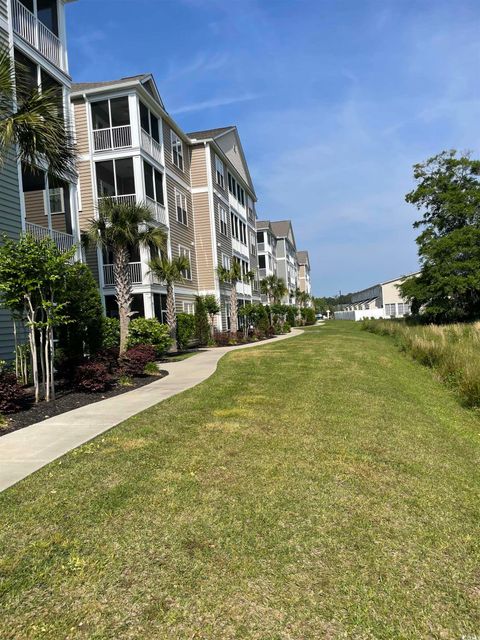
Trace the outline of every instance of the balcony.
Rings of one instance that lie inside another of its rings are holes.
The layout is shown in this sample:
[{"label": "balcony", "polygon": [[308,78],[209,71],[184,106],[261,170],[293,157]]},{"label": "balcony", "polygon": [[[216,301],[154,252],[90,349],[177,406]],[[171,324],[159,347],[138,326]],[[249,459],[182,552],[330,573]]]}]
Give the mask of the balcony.
[{"label": "balcony", "polygon": [[94,151],[99,151],[114,150],[132,147],[131,126],[128,125],[107,128],[99,129],[93,131],[93,141]]},{"label": "balcony", "polygon": [[143,129],[141,131],[141,145],[144,150],[155,160],[160,164],[162,164],[162,151],[160,143],[155,140]]},{"label": "balcony", "polygon": [[119,204],[136,204],[136,194],[128,194],[126,195],[116,195],[100,197],[98,199],[99,204],[103,199],[109,199]]},{"label": "balcony", "polygon": [[168,223],[165,206],[147,197],[146,202],[152,212],[156,222],[168,226]]},{"label": "balcony", "polygon": [[[142,262],[131,262],[128,264],[130,280],[132,284],[142,284]],[[103,267],[104,287],[112,287],[115,285],[114,276],[114,264],[104,264]]]},{"label": "balcony", "polygon": [[64,71],[66,71],[66,67],[61,40],[40,21],[27,7],[18,0],[12,0],[12,14],[13,30],[27,42],[36,49],[49,61]]},{"label": "balcony", "polygon": [[75,240],[73,235],[44,227],[27,221],[26,224],[26,232],[33,236],[37,241],[49,237],[53,240],[60,251],[65,252],[72,248],[75,244]]}]

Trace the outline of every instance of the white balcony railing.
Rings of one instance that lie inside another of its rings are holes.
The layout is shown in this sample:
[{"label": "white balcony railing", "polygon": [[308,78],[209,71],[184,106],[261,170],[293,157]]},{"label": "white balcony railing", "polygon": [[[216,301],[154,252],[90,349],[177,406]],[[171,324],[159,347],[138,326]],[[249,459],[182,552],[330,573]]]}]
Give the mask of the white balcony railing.
[{"label": "white balcony railing", "polygon": [[117,149],[132,147],[131,126],[129,125],[124,125],[110,128],[98,129],[93,131],[93,136],[94,150],[99,151]]},{"label": "white balcony railing", "polygon": [[49,236],[54,241],[60,251],[65,252],[74,246],[75,240],[73,235],[44,227],[30,222],[26,222],[26,232],[32,235],[36,240],[40,240]]},{"label": "white balcony railing", "polygon": [[[130,262],[128,266],[129,270],[130,280],[132,284],[142,284],[142,262]],[[103,264],[104,287],[110,287],[115,285],[114,277],[114,264]]]},{"label": "white balcony railing", "polygon": [[35,48],[51,62],[66,72],[61,42],[59,38],[52,32],[23,4],[18,0],[12,0],[12,18],[14,31]]},{"label": "white balcony railing", "polygon": [[99,202],[104,199],[108,198],[120,204],[135,204],[136,202],[136,195],[134,194],[129,194],[125,195],[116,195],[100,197],[98,199]]},{"label": "white balcony railing", "polygon": [[161,147],[160,143],[155,140],[143,129],[141,131],[141,145],[144,150],[153,158],[159,163],[162,164],[162,158]]},{"label": "white balcony railing", "polygon": [[156,202],[150,198],[146,198],[147,205],[151,208],[153,214],[156,221],[168,227],[168,223],[165,206],[161,204]]}]

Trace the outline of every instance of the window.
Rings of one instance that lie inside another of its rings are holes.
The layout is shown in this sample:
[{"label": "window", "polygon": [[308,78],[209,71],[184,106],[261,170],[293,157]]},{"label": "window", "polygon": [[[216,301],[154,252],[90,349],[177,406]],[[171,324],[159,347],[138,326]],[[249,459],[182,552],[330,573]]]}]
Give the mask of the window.
[{"label": "window", "polygon": [[263,243],[264,241],[264,232],[262,231],[257,231],[257,242],[259,243]]},{"label": "window", "polygon": [[144,168],[145,192],[146,196],[152,200],[163,205],[164,204],[163,191],[163,174],[155,169],[148,163],[144,160],[143,164]]},{"label": "window", "polygon": [[225,185],[224,174],[224,165],[222,161],[217,157],[219,156],[215,156],[216,181],[224,190]]},{"label": "window", "polygon": [[253,207],[253,201],[248,195],[247,202],[247,209],[248,219],[252,222],[254,223],[255,219]]},{"label": "window", "polygon": [[228,184],[230,193],[245,207],[245,193],[244,189],[240,186],[234,177],[228,171]]},{"label": "window", "polygon": [[125,195],[135,195],[135,187],[132,158],[125,158],[114,160],[104,161],[95,163],[96,167],[97,187],[98,197],[109,197]]},{"label": "window", "polygon": [[245,245],[247,245],[247,228],[245,223],[241,220],[238,217],[235,213],[231,212],[230,216],[231,218],[232,237],[237,240],[238,240]]},{"label": "window", "polygon": [[54,34],[58,37],[59,35],[58,23],[57,0],[37,0],[37,14],[38,20],[42,23]]},{"label": "window", "polygon": [[398,309],[398,315],[406,315],[410,313],[410,304],[406,303],[398,303],[397,307]]},{"label": "window", "polygon": [[180,138],[172,131],[171,132],[172,159],[174,165],[176,165],[179,169],[183,171],[184,169],[183,148],[183,144]]},{"label": "window", "polygon": [[191,254],[190,250],[186,248],[179,245],[179,256],[184,256],[188,259],[190,264],[188,268],[183,271],[182,272],[182,277],[187,280],[192,280],[191,265]]},{"label": "window", "polygon": [[188,314],[190,315],[194,315],[195,311],[195,304],[196,303],[192,302],[183,301],[183,312]]},{"label": "window", "polygon": [[115,99],[93,102],[91,106],[92,116],[92,125],[94,130],[130,125],[128,97],[115,98]]},{"label": "window", "polygon": [[52,214],[61,214],[65,213],[64,194],[63,188],[60,187],[56,188],[49,188],[50,212]]},{"label": "window", "polygon": [[187,204],[187,200],[186,195],[175,189],[175,203],[177,215],[177,221],[187,226],[188,226]]},{"label": "window", "polygon": [[258,265],[260,269],[265,269],[266,267],[266,260],[265,255],[259,255],[258,258]]},{"label": "window", "polygon": [[222,267],[228,270],[230,270],[231,266],[231,261],[229,256],[225,254],[222,254],[222,259],[221,261]]},{"label": "window", "polygon": [[247,237],[246,224],[240,220],[239,220],[240,240],[244,245],[247,245]]},{"label": "window", "polygon": [[160,142],[159,122],[157,117],[153,115],[149,109],[140,101],[140,117],[141,125],[142,129],[152,137],[155,141]]},{"label": "window", "polygon": [[228,236],[228,217],[227,210],[223,207],[220,204],[219,207],[220,230],[220,231],[223,235]]},{"label": "window", "polygon": [[385,312],[387,316],[395,317],[396,314],[395,311],[396,306],[395,303],[391,303],[393,304],[385,304]]},{"label": "window", "polygon": [[257,252],[256,237],[254,233],[252,232],[250,232],[250,253],[255,256]]},{"label": "window", "polygon": [[232,259],[234,262],[239,264],[242,276],[242,280],[244,279],[246,275],[249,271],[249,265],[248,261],[244,260],[235,256]]}]

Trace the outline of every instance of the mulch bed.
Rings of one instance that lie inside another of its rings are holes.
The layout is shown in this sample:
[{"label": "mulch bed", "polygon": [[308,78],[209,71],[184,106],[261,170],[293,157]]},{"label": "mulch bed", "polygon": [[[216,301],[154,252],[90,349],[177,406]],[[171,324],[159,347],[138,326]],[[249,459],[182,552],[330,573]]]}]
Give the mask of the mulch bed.
[{"label": "mulch bed", "polygon": [[159,375],[134,377],[130,386],[123,386],[116,384],[109,390],[101,393],[90,393],[80,392],[59,383],[56,387],[56,400],[48,403],[42,402],[36,404],[30,403],[24,410],[4,416],[7,422],[6,426],[0,427],[0,437],[9,433],[23,428],[51,417],[59,415],[77,408],[128,392],[156,381],[168,375],[168,371],[160,370]]}]

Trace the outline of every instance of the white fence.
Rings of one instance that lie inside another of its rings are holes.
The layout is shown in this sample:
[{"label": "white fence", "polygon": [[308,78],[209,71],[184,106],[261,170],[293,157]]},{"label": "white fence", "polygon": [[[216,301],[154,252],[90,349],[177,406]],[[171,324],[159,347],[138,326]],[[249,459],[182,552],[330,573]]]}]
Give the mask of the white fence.
[{"label": "white fence", "polygon": [[386,316],[383,308],[376,308],[374,309],[363,310],[341,311],[334,311],[334,318],[337,320],[353,320],[358,321],[366,319],[375,318],[373,319],[389,318],[390,316]]}]

